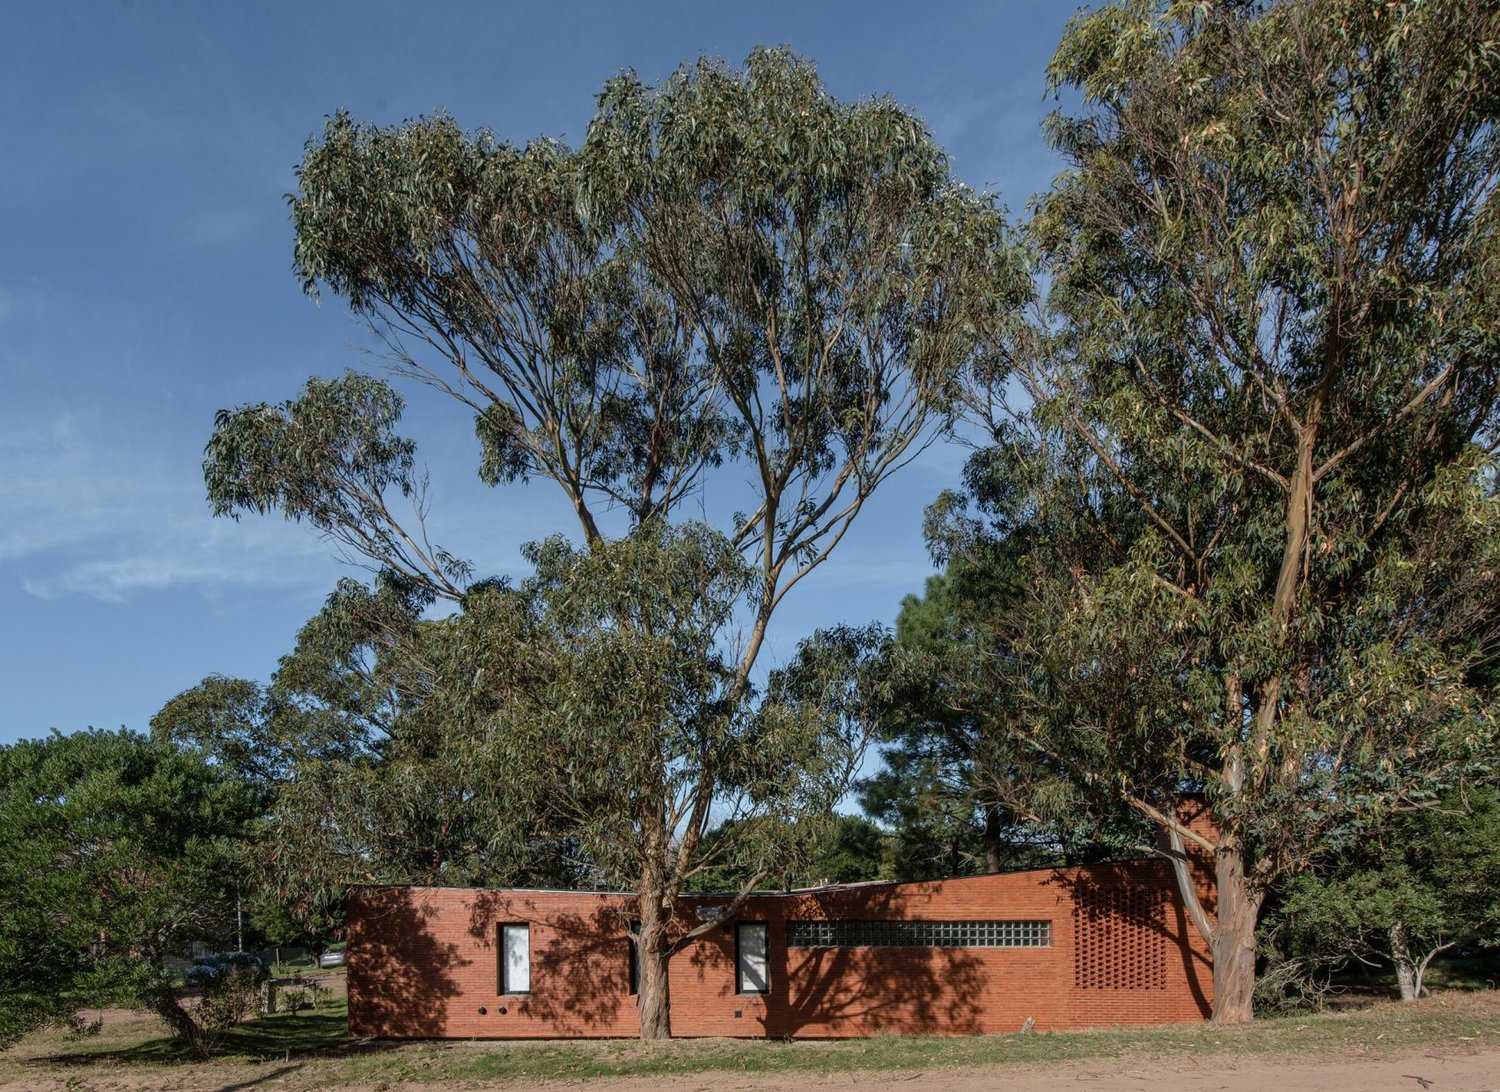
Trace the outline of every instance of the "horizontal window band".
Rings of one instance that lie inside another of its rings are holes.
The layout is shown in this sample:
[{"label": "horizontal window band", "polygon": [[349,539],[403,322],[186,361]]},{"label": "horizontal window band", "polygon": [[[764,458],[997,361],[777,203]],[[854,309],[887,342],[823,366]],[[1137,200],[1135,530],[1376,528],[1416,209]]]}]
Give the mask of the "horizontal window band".
[{"label": "horizontal window band", "polygon": [[792,948],[961,948],[982,947],[1027,948],[1051,947],[1051,922],[1043,920],[945,921],[820,921],[792,920],[787,922],[787,947]]}]

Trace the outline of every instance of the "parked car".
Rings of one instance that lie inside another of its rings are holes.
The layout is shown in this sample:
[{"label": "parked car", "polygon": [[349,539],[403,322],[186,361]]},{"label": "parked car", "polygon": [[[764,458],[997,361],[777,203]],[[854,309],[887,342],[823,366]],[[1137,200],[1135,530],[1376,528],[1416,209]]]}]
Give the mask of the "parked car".
[{"label": "parked car", "polygon": [[319,967],[324,968],[329,968],[345,966],[347,962],[346,944],[340,943],[327,947],[319,957]]},{"label": "parked car", "polygon": [[264,977],[266,969],[261,959],[253,954],[242,952],[226,952],[207,955],[186,970],[184,980],[188,986],[211,987],[225,981],[234,973],[246,975],[258,981]]}]

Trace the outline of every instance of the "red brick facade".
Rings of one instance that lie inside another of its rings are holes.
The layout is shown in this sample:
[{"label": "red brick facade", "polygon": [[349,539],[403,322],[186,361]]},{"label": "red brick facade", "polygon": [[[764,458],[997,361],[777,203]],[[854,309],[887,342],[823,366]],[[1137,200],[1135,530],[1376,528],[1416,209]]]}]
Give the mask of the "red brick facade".
[{"label": "red brick facade", "polygon": [[[677,1036],[851,1037],[883,1032],[957,1035],[1015,1031],[1031,1018],[1039,1030],[1203,1020],[1211,1011],[1212,977],[1207,947],[1189,923],[1166,862],[1143,861],[1117,865],[980,876],[923,883],[862,885],[753,897],[736,920],[768,924],[769,990],[763,994],[737,993],[735,925],[717,925],[672,958],[670,976],[672,1029]],[[353,1036],[385,1038],[493,1038],[634,1037],[638,1032],[636,997],[631,993],[630,950],[623,930],[628,896],[574,892],[377,887],[352,891],[348,906],[349,1022]],[[789,947],[788,921],[901,922],[1047,922],[1051,936],[1044,947]],[[504,923],[529,925],[530,993],[510,996],[501,992],[499,930]],[[727,899],[685,899],[683,915],[696,925],[699,912]]]}]

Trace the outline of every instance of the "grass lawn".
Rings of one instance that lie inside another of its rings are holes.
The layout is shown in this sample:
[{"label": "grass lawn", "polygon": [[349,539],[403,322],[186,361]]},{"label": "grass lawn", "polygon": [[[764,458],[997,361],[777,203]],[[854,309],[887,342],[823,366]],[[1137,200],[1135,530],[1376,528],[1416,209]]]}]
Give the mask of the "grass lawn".
[{"label": "grass lawn", "polygon": [[288,959],[270,964],[270,973],[275,977],[289,977],[294,973],[301,973],[305,974],[317,972],[319,969],[311,956],[303,956],[298,958]]},{"label": "grass lawn", "polygon": [[[884,1036],[854,1041],[786,1041],[686,1040],[654,1045],[634,1041],[532,1042],[355,1043],[347,1040],[342,1000],[310,1013],[280,1014],[247,1023],[227,1034],[211,1067],[213,1078],[226,1084],[293,1067],[298,1083],[308,1087],[381,1082],[423,1083],[510,1078],[584,1079],[593,1077],[721,1072],[832,1074],[856,1070],[927,1070],[936,1068],[1029,1065],[1102,1058],[1287,1054],[1306,1059],[1355,1052],[1368,1055],[1416,1046],[1459,1052],[1500,1047],[1500,991],[1449,992],[1406,1007],[1384,1001],[1356,1011],[1258,1021],[1249,1027],[1224,1029],[1203,1025],[943,1039]],[[61,1032],[36,1034],[0,1058],[0,1082],[28,1088],[33,1083],[109,1079],[113,1088],[136,1076],[140,1088],[191,1074],[195,1066],[150,1017],[120,1019],[94,1038],[74,1039]]]}]

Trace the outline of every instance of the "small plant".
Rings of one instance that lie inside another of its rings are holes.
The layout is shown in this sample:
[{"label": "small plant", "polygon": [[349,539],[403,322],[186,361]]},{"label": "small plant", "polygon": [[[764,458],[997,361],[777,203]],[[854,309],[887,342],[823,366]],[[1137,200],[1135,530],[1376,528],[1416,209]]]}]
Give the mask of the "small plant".
[{"label": "small plant", "polygon": [[261,983],[268,978],[268,973],[260,959],[247,953],[236,952],[211,956],[190,968],[185,975],[186,984],[201,991],[200,998],[194,1017],[205,1045],[209,1050],[225,1031],[247,1019],[255,1009]]},{"label": "small plant", "polygon": [[281,992],[286,1010],[294,1014],[302,1007],[316,1009],[321,1001],[330,993],[329,989],[315,980],[305,978],[300,970],[292,974],[290,982]]},{"label": "small plant", "polygon": [[74,1038],[84,1038],[98,1035],[103,1025],[102,1016],[97,1016],[92,1019],[87,1018],[81,1011],[70,1015],[67,1020],[68,1033]]}]

